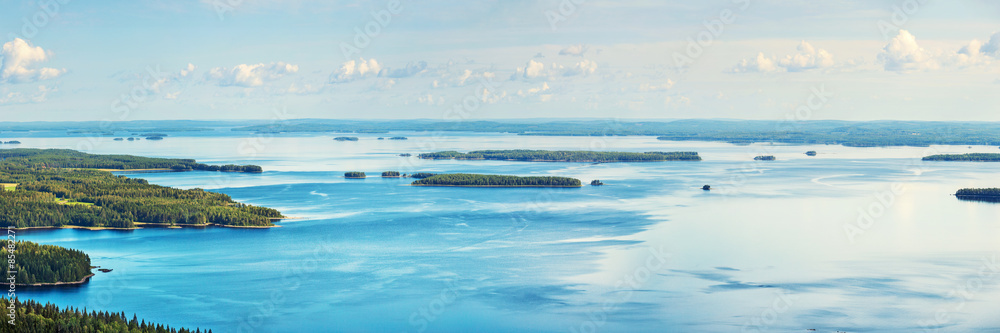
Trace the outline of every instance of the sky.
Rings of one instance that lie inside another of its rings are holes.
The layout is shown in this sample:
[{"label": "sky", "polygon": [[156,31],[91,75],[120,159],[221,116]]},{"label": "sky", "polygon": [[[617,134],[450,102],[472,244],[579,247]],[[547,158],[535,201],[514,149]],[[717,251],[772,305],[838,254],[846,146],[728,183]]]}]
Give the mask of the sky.
[{"label": "sky", "polygon": [[683,118],[1000,121],[1000,2],[988,0],[792,0],[604,1],[598,0],[422,1],[252,0],[0,1],[0,121],[116,121],[170,119],[458,119],[555,118],[678,119]]}]

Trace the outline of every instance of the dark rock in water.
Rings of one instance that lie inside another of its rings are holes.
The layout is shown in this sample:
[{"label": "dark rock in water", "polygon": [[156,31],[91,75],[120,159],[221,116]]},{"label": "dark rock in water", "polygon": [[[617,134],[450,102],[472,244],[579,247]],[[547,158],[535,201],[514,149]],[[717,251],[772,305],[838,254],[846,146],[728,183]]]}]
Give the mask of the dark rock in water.
[{"label": "dark rock in water", "polygon": [[817,154],[817,152],[815,151],[809,151],[805,153],[806,155],[811,156],[816,156]]},{"label": "dark rock in water", "polygon": [[113,269],[103,268],[97,270],[101,271],[99,272],[107,273],[113,271]]},{"label": "dark rock in water", "polygon": [[707,191],[711,190],[711,186],[709,185],[705,185],[701,188],[705,191]]}]

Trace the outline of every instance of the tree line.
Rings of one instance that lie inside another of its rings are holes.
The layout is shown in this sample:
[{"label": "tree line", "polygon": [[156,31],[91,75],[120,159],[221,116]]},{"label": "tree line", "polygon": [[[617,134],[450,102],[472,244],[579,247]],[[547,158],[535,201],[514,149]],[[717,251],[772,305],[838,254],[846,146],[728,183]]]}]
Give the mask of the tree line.
[{"label": "tree line", "polygon": [[529,150],[481,150],[464,153],[453,151],[449,151],[421,154],[417,157],[424,159],[489,160],[532,161],[567,162],[644,162],[667,161],[700,161],[701,159],[697,152],[647,152],[643,153],[627,152],[565,151]]},{"label": "tree line", "polygon": [[127,170],[142,169],[173,169],[177,171],[188,171],[192,170],[209,171],[238,172],[258,173],[263,171],[260,166],[252,165],[225,165],[221,166],[201,164],[192,159],[176,159],[154,158],[126,155],[96,155],[65,149],[5,149],[0,151],[0,161],[31,167],[44,168],[81,168]]},{"label": "tree line", "polygon": [[927,156],[922,159],[924,161],[962,161],[985,162],[1000,162],[1000,154],[996,153],[970,153],[966,154],[942,154]]},{"label": "tree line", "polygon": [[[26,241],[16,241],[13,252],[15,256],[13,259],[15,268],[10,270],[16,271],[16,284],[25,284],[69,282],[80,281],[91,274],[91,261],[88,255],[81,251],[50,245],[43,245]],[[0,249],[0,256],[7,259],[10,252],[7,245]]]},{"label": "tree line", "polygon": [[173,328],[167,325],[153,323],[138,319],[135,315],[129,320],[123,312],[119,313],[100,311],[89,311],[70,307],[62,308],[50,303],[43,304],[30,300],[25,300],[0,298],[0,306],[7,310],[13,304],[15,324],[3,323],[1,332],[20,333],[72,332],[89,333],[122,332],[127,333],[209,333],[213,331],[197,329],[193,331],[186,328]]},{"label": "tree line", "polygon": [[428,186],[457,186],[490,187],[580,187],[582,182],[578,179],[563,177],[541,176],[519,177],[520,176],[498,175],[464,174],[442,174],[414,181],[411,185]]}]

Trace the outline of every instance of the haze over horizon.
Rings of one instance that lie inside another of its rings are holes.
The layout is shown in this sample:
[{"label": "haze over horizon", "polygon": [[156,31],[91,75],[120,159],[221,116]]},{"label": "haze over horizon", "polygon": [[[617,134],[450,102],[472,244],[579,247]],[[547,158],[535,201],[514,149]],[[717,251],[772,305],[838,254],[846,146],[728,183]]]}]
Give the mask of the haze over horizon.
[{"label": "haze over horizon", "polygon": [[644,119],[727,118],[734,119],[1000,121],[1000,3],[981,0],[938,2],[908,0],[814,2],[801,0],[720,1],[498,1],[461,3],[395,1],[231,0],[115,2],[88,4],[65,0],[25,1],[0,1],[0,30],[7,32],[0,41],[0,121],[80,121],[273,119],[279,111],[285,118],[446,120],[458,104],[465,119],[592,118]]}]

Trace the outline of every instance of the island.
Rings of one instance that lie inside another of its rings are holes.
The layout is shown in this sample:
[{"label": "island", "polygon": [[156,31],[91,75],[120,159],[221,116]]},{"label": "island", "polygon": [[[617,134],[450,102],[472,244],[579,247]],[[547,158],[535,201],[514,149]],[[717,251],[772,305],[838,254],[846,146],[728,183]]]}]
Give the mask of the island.
[{"label": "island", "polygon": [[11,227],[19,229],[72,227],[94,229],[133,229],[142,225],[181,226],[206,226],[211,225],[254,228],[274,226],[272,221],[284,218],[278,210],[239,203],[227,195],[197,189],[183,190],[149,184],[146,180],[114,175],[109,171],[158,169],[181,163],[203,169],[222,171],[223,166],[207,166],[191,160],[160,159],[125,155],[93,155],[70,150],[0,149],[0,183],[17,185],[15,190],[0,191],[0,227]]},{"label": "island", "polygon": [[125,139],[121,137],[117,137],[119,138],[115,138],[112,140],[117,141],[124,141]]},{"label": "island", "polygon": [[400,172],[396,171],[384,171],[386,172],[382,172],[381,177],[384,178],[400,178],[401,176]]},{"label": "island", "polygon": [[754,159],[756,161],[772,161],[776,160],[776,157],[772,155],[764,155],[760,156],[756,156]]},{"label": "island", "polygon": [[144,333],[211,333],[212,329],[202,330],[198,328],[194,331],[184,328],[173,328],[169,326],[139,319],[134,314],[131,319],[125,316],[124,312],[118,313],[102,311],[82,311],[78,308],[59,308],[55,305],[50,303],[43,304],[30,300],[0,298],[0,306],[13,312],[16,321],[16,325],[3,324],[7,329],[2,332],[121,332]]},{"label": "island", "polygon": [[399,154],[400,157],[410,157],[413,155],[409,153],[402,153],[404,154]]},{"label": "island", "polygon": [[592,180],[590,184],[592,186],[602,186],[605,184],[599,180]]},{"label": "island", "polygon": [[17,145],[22,143],[21,142],[16,140],[12,140],[14,141],[10,141],[4,142],[0,141],[0,143],[11,144]]},{"label": "island", "polygon": [[706,191],[710,191],[711,190],[711,186],[709,185],[704,185],[702,188],[702,190]]},{"label": "island", "polygon": [[521,177],[517,176],[501,175],[463,174],[440,174],[415,181],[410,185],[417,186],[467,187],[564,187],[571,188],[582,187],[580,179],[561,177],[541,176]]},{"label": "island", "polygon": [[451,151],[421,154],[417,156],[422,159],[486,160],[544,162],[586,162],[597,163],[620,162],[648,162],[671,161],[700,161],[701,159],[697,152],[647,152],[643,153],[625,152],[566,151],[528,150],[481,150],[466,153]]},{"label": "island", "polygon": [[805,154],[808,156],[816,156],[817,154],[817,152],[815,151],[807,151]]},{"label": "island", "polygon": [[996,202],[1000,203],[1000,188],[967,188],[958,190],[955,195],[958,199],[965,200],[975,201]]},{"label": "island", "polygon": [[359,138],[357,137],[337,137],[333,139],[336,141],[359,141]]},{"label": "island", "polygon": [[433,173],[420,172],[418,173],[414,173],[410,175],[411,178],[420,179],[422,179],[430,177],[437,175]]},{"label": "island", "polygon": [[85,283],[94,275],[91,271],[91,262],[90,257],[81,251],[50,245],[42,245],[27,241],[8,242],[5,247],[0,248],[0,256],[8,258],[12,251],[15,256],[13,262],[14,268],[8,267],[7,271],[16,272],[14,283],[19,286],[51,286],[81,284]]},{"label": "island", "polygon": [[152,140],[154,141],[163,140],[164,138],[160,136],[149,136],[151,137],[146,137],[146,140]]},{"label": "island", "polygon": [[408,140],[408,138],[406,137],[390,137],[389,140]]},{"label": "island", "polygon": [[942,154],[927,156],[922,158],[923,161],[958,161],[981,162],[1000,162],[1000,153],[969,153],[967,154]]},{"label": "island", "polygon": [[366,178],[366,174],[363,172],[355,171],[351,171],[353,172],[346,172],[344,175],[345,178],[352,179],[362,179]]}]

